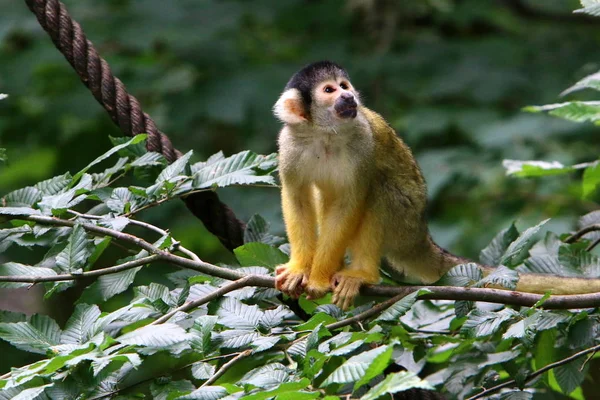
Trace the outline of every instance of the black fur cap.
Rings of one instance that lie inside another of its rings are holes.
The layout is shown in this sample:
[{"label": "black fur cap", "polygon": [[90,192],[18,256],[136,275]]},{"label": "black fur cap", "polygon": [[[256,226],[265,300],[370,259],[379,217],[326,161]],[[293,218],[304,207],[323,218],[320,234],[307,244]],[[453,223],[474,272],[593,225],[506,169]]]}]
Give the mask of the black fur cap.
[{"label": "black fur cap", "polygon": [[337,64],[329,61],[320,61],[308,65],[293,75],[287,84],[284,90],[297,89],[301,93],[306,110],[310,110],[310,106],[312,101],[311,91],[316,84],[327,79],[335,79],[339,77],[343,77],[349,80],[349,76],[343,68]]}]

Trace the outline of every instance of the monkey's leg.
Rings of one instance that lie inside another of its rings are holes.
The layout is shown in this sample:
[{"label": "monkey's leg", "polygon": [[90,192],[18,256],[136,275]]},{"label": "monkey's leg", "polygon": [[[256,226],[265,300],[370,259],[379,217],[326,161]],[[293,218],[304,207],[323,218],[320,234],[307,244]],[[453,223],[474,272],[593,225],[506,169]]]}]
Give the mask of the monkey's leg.
[{"label": "monkey's leg", "polygon": [[362,217],[361,202],[347,196],[341,196],[321,192],[321,201],[319,234],[317,242],[317,248],[305,290],[309,298],[319,298],[325,295],[330,289],[331,279],[336,272],[343,266],[344,256],[351,240]]},{"label": "monkey's leg", "polygon": [[379,267],[382,253],[383,235],[383,229],[380,221],[376,218],[372,212],[367,211],[363,220],[351,242],[350,247],[352,258],[351,264],[335,274],[332,280],[333,293],[332,302],[341,308],[345,310],[353,304],[355,298],[359,293],[360,288],[363,283],[377,283],[380,279]]},{"label": "monkey's leg", "polygon": [[290,262],[276,267],[276,288],[293,298],[299,297],[302,292],[302,284],[307,280],[314,254],[317,240],[316,231],[316,219],[314,202],[311,187],[307,185],[295,185],[291,183],[285,182],[282,191],[282,202],[285,224],[291,248]]}]

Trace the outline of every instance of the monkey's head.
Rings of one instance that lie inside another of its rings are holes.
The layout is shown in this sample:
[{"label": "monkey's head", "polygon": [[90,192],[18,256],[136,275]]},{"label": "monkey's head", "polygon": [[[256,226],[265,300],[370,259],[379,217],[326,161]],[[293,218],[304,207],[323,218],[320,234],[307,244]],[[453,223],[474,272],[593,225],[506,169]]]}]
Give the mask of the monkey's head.
[{"label": "monkey's head", "polygon": [[311,124],[323,127],[337,126],[351,122],[357,117],[359,101],[358,93],[351,84],[347,72],[337,64],[327,61],[321,61],[306,66],[292,76],[274,107],[274,113],[281,121],[288,125],[305,124]]}]

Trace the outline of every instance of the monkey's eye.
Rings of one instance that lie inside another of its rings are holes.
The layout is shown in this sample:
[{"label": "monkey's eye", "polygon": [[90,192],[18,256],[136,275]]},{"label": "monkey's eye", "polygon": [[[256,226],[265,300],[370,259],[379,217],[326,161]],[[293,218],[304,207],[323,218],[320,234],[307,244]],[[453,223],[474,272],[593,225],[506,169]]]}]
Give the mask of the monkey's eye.
[{"label": "monkey's eye", "polygon": [[341,83],[340,86],[343,90],[347,90],[348,89],[348,85],[345,83]]},{"label": "monkey's eye", "polygon": [[332,93],[336,90],[334,88],[330,86],[326,86],[324,89],[324,92],[328,93]]}]

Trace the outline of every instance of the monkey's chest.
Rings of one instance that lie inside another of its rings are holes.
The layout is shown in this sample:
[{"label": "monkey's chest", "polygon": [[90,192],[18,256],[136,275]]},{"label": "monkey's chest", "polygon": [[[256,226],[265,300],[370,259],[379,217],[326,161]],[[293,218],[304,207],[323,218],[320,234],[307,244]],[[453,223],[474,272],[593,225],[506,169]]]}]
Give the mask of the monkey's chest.
[{"label": "monkey's chest", "polygon": [[355,160],[352,156],[351,151],[343,143],[321,140],[317,140],[305,145],[299,156],[302,167],[301,173],[306,180],[319,186],[324,185],[332,185],[336,186],[348,184],[354,179],[357,167]]}]

